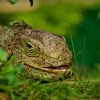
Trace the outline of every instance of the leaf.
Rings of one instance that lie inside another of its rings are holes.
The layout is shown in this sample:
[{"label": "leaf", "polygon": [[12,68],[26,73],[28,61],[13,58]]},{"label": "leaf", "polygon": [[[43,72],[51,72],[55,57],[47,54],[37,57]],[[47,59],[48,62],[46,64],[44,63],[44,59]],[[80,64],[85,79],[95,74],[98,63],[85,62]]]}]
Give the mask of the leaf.
[{"label": "leaf", "polygon": [[6,74],[13,71],[14,67],[10,65],[11,66],[6,66],[8,67],[4,66],[2,67],[1,72],[2,74]]},{"label": "leaf", "polygon": [[19,73],[22,71],[23,67],[24,66],[20,63],[18,64],[17,64],[13,71]]},{"label": "leaf", "polygon": [[7,61],[6,65],[8,66],[12,65],[10,64],[18,57],[16,55],[12,55],[8,61]]},{"label": "leaf", "polygon": [[15,97],[12,91],[10,92],[12,100],[15,100]]},{"label": "leaf", "polygon": [[18,0],[8,0],[11,4],[15,4]]},{"label": "leaf", "polygon": [[12,67],[14,66],[9,66],[7,69],[7,73],[12,72],[14,68]]},{"label": "leaf", "polygon": [[0,60],[3,61],[7,61],[7,54],[4,50],[0,50]]},{"label": "leaf", "polygon": [[4,80],[4,76],[2,75],[0,75],[0,80]]},{"label": "leaf", "polygon": [[17,57],[16,55],[12,55],[9,60],[10,63],[14,61]]},{"label": "leaf", "polygon": [[40,81],[35,81],[37,82],[33,82],[31,85],[32,87],[37,86],[40,84]]},{"label": "leaf", "polygon": [[18,82],[18,81],[17,77],[13,74],[12,73],[9,73],[6,75],[6,79],[9,79],[7,80],[14,83]]}]

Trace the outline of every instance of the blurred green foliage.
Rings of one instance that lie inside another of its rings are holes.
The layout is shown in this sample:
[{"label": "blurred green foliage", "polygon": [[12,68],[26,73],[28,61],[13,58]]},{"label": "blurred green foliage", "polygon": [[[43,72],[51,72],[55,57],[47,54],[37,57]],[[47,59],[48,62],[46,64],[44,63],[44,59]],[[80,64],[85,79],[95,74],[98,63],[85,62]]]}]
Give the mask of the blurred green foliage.
[{"label": "blurred green foliage", "polygon": [[7,54],[4,50],[0,50],[0,61],[7,61]]},{"label": "blurred green foliage", "polygon": [[21,13],[5,14],[0,14],[0,24],[3,25],[8,25],[9,23],[10,22],[19,20],[23,20],[26,22],[35,29],[40,28],[38,29],[43,29],[49,32],[52,32],[60,34],[65,36],[67,40],[67,44],[68,44],[70,49],[72,50],[72,46],[70,38],[70,34],[72,34],[75,48],[76,56],[79,66],[88,66],[91,70],[94,66],[95,69],[96,64],[100,63],[100,48],[99,44],[100,44],[99,40],[100,34],[100,19],[99,15],[100,9],[95,7],[87,8],[82,7],[73,3],[68,3],[63,4],[57,3],[52,5],[46,4],[40,6],[40,7],[33,11],[25,13]]},{"label": "blurred green foliage", "polygon": [[12,62],[16,59],[16,55],[11,56],[9,60],[7,60],[7,54],[4,50],[0,50],[0,84],[4,82],[4,80],[6,84],[12,83],[16,83],[18,81],[17,78],[16,74],[20,74],[22,69],[22,64],[19,64],[14,67],[12,64]]},{"label": "blurred green foliage", "polygon": [[[20,20],[24,20],[25,21],[30,25],[34,28],[33,29],[41,28],[46,30],[50,32],[60,33],[62,34],[66,34],[67,31],[67,34],[71,34],[69,32],[71,27],[72,29],[72,26],[78,24],[82,18],[81,18],[82,16],[80,12],[80,8],[79,10],[78,7],[74,5],[70,4],[71,5],[63,4],[57,4],[55,5],[43,5],[41,6],[37,9],[33,11],[25,13],[21,13],[7,14],[1,14],[0,17],[0,24],[4,25],[8,25],[10,21]],[[74,7],[70,9],[70,6],[72,6]]]}]

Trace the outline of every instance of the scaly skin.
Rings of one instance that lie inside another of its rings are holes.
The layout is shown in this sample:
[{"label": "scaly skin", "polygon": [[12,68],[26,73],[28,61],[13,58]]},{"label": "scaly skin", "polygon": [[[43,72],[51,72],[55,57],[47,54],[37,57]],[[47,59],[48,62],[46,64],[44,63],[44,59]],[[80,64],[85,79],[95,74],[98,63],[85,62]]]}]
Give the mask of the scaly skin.
[{"label": "scaly skin", "polygon": [[6,27],[0,27],[0,48],[2,49],[4,49],[8,52],[8,56],[9,58],[12,54],[16,54],[17,56],[17,58],[15,62],[22,62],[24,65],[23,72],[30,78],[37,78],[41,77],[48,78],[58,78],[62,76],[67,77],[71,74],[71,69],[67,66],[70,66],[72,62],[72,53],[69,49],[66,43],[66,41],[64,37],[63,36],[52,33],[49,33],[43,30],[34,30],[24,22],[13,22],[15,23],[11,23],[11,27],[10,29]]}]

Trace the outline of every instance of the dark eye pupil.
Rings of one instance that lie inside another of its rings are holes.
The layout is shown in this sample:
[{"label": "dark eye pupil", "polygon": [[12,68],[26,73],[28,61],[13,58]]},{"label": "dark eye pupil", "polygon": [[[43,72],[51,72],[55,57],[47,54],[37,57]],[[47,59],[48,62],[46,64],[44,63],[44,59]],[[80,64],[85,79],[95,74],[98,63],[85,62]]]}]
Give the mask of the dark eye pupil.
[{"label": "dark eye pupil", "polygon": [[30,44],[26,43],[27,48],[31,49],[32,47]]}]

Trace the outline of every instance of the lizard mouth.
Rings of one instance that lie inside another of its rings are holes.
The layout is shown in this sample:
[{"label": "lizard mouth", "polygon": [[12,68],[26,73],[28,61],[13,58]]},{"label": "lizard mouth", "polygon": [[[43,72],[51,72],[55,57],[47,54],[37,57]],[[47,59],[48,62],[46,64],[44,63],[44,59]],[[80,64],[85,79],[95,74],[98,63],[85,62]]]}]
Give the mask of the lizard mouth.
[{"label": "lizard mouth", "polygon": [[49,69],[53,70],[64,71],[70,69],[68,65],[61,65],[63,66],[53,67],[43,67],[45,68],[51,70]]},{"label": "lizard mouth", "polygon": [[55,67],[54,66],[50,67],[41,67],[39,66],[26,63],[23,64],[28,65],[31,67],[45,71],[50,72],[55,72],[53,73],[60,72],[64,72],[68,70],[71,70],[69,66],[67,65],[63,65]]}]

